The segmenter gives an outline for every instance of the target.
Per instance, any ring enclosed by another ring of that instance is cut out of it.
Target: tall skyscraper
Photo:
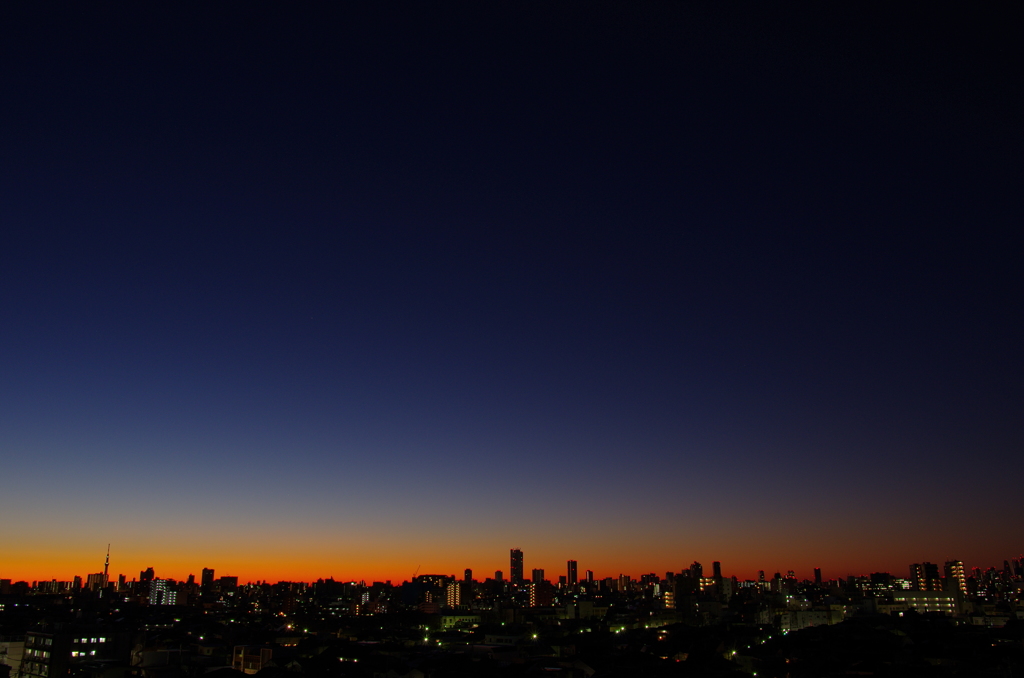
[[[538,584],[544,580],[544,569],[532,569],[532,575],[531,580],[533,584]]]
[[[722,578],[722,574],[721,565],[720,561],[713,561],[713,577],[717,580]]]
[[[215,570],[212,568],[203,568],[201,575],[201,585],[204,590],[207,590],[211,588],[214,582],[215,574]]]
[[[511,583],[516,586],[524,583],[524,566],[523,553],[518,547],[510,550],[510,561]]]
[[[567,581],[569,586],[576,586],[578,583],[577,561],[573,560],[567,560]]]
[[[464,572],[464,582],[471,583],[473,579],[472,569],[466,568]]]
[[[822,586],[822,577],[821,568],[815,567],[814,570],[814,578],[816,586]]]

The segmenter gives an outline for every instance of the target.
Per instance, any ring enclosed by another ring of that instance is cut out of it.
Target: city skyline
[[[749,572],[745,570],[737,571],[721,565],[721,561],[697,559],[664,569],[649,568],[632,571],[602,571],[585,563],[581,569],[578,560],[569,558],[561,568],[552,567],[551,562],[531,563],[526,551],[513,548],[511,552],[513,561],[511,567],[507,555],[504,565],[490,569],[474,564],[455,567],[430,567],[431,563],[419,563],[412,572],[395,576],[364,576],[357,573],[342,572],[343,576],[337,576],[337,570],[310,576],[279,577],[254,575],[220,567],[213,563],[187,568],[188,572],[168,574],[168,569],[154,563],[124,572],[116,571],[106,580],[114,583],[123,575],[129,583],[140,578],[134,573],[154,569],[157,577],[182,582],[193,576],[198,580],[208,573],[237,578],[240,583],[288,581],[297,582],[314,582],[321,579],[333,579],[337,581],[390,581],[395,584],[411,580],[419,574],[443,574],[454,576],[459,572],[472,573],[475,581],[492,578],[500,571],[507,582],[515,584],[515,553],[519,552],[521,565],[525,570],[519,583],[526,585],[532,578],[524,573],[540,569],[547,581],[558,582],[563,575],[569,580],[569,572],[593,572],[596,581],[625,575],[635,580],[646,574],[655,574],[661,578],[668,572],[684,572],[694,563],[704,564],[705,576],[712,576],[712,564],[720,569],[724,578],[735,578],[741,581],[757,581],[762,572],[768,580],[777,572],[784,576],[793,571],[798,580],[815,581],[820,575],[825,581],[844,579],[850,576],[865,576],[877,572],[885,572],[897,578],[910,579],[915,566],[921,563],[961,563],[960,576],[968,576],[975,568],[983,572],[991,568],[1000,570],[1005,562],[1024,561],[1024,555],[1005,554],[999,559],[987,564],[967,562],[960,558],[948,557],[939,559],[917,558],[897,568],[876,568],[866,571],[840,570],[830,571],[817,565],[805,570],[789,566],[760,567]],[[67,577],[47,576],[14,576],[11,570],[0,570],[0,579],[13,581],[44,582],[53,580],[69,582],[79,576],[84,582],[86,577],[93,574],[93,570],[86,568]],[[95,572],[106,574],[109,560]]]
[[[523,548],[526,570],[561,571],[567,558],[601,574],[666,572],[698,559],[746,576],[759,570],[900,571],[909,563],[951,558],[987,567],[1022,549],[1008,517],[1019,513],[1018,473],[1024,441],[1024,284],[1017,242],[1024,171],[1017,64],[1024,48],[998,7],[693,6],[656,2],[531,6],[513,3],[378,6],[170,4],[129,10],[77,4],[58,13],[23,2],[1,7],[0,119],[0,577],[86,575],[108,542],[114,571],[158,566],[177,577],[210,565],[246,578],[409,577],[414,570],[507,572],[509,547]]]

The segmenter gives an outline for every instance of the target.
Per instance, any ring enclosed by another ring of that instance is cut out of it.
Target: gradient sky
[[[739,576],[822,566],[826,577],[882,570],[905,575],[909,563],[957,558],[984,568],[1024,551],[1019,521],[1024,401],[1021,240],[1024,139],[1016,20],[990,8],[888,8],[874,15],[856,7],[557,3],[396,4],[377,9],[240,3],[2,8],[0,33],[0,577],[33,580],[99,572],[107,543],[113,543],[112,573],[184,577],[205,567],[246,579],[406,579],[414,572],[507,571],[510,547],[555,578],[571,557],[600,577],[680,570],[695,559]]]

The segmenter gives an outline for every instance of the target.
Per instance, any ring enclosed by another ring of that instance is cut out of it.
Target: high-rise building
[[[86,584],[86,588],[93,591],[105,588],[107,581],[107,575],[103,573],[87,574]]]
[[[497,570],[499,571],[495,571],[494,580],[499,583],[503,583],[504,579],[503,571]]]
[[[822,586],[822,577],[821,568],[815,566],[814,571],[814,581],[817,586]]]
[[[720,561],[713,561],[713,576],[716,580],[722,578],[722,574],[721,565]]]
[[[524,583],[524,566],[523,553],[518,547],[510,550],[510,559],[511,581],[512,585],[519,585]]]
[[[173,586],[173,581],[168,579],[155,579],[150,583],[149,596],[149,601],[150,605],[176,605],[178,595]]]
[[[965,571],[962,561],[957,560],[945,561],[944,568],[944,572],[946,580],[946,591],[951,592],[958,590],[965,595],[967,592],[967,587]]]
[[[910,572],[913,589],[917,591],[942,591],[942,582],[939,576],[937,564],[927,562],[911,564]]]
[[[473,576],[472,569],[466,568],[464,572],[464,582],[469,583],[473,583]]]
[[[532,572],[531,581],[536,584],[544,581],[544,576],[545,572],[544,569],[533,569]]]
[[[215,577],[215,570],[212,568],[203,568],[201,575],[201,585],[204,590],[212,589]]]
[[[590,569],[586,570],[586,581],[589,585],[594,583],[594,572]]]
[[[529,583],[529,599],[531,607],[549,607],[553,605],[556,589],[548,582],[543,580],[537,583]]]
[[[578,583],[578,579],[577,560],[567,560],[567,581],[569,586],[576,586]]]
[[[459,583],[455,581],[452,581],[446,585],[446,605],[451,608],[458,608],[461,604],[461,587]]]

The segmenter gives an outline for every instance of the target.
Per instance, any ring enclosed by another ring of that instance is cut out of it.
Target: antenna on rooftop
[[[110,549],[110,545],[108,542],[108,547],[106,557],[104,568],[104,572],[103,572],[105,581],[108,576],[109,566]]]

